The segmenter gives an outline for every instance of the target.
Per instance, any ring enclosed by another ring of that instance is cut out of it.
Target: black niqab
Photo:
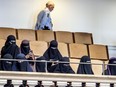
[[[115,64],[115,65],[107,65],[107,69],[105,71],[105,75],[116,75],[116,62],[116,58],[114,57],[113,57],[109,59],[109,63],[107,64]]]
[[[2,47],[1,54],[1,58],[6,54],[10,54],[14,57],[12,58],[16,58],[17,54],[21,53],[19,52],[19,48],[16,44],[16,40],[14,36],[13,35],[9,35],[7,38],[7,39],[4,46]]]
[[[22,60],[26,60],[25,55],[21,53],[22,54],[18,54],[16,58],[17,59],[19,60],[15,62],[14,61],[13,67],[13,71],[25,71],[32,72],[33,71],[28,61],[24,61]]]
[[[7,60],[2,60],[1,64],[2,70],[8,71],[12,71],[12,65],[13,61]],[[3,59],[13,59],[12,55],[10,54],[5,54],[3,57]]]
[[[92,70],[91,64],[79,64],[78,71],[77,69],[77,74],[94,74]],[[80,61],[80,63],[91,63],[90,57],[86,56],[83,56]]]
[[[21,52],[22,53],[26,55],[30,52],[30,45],[28,40],[23,40],[20,46]]]
[[[36,64],[36,71],[39,72],[45,72],[46,71],[45,68],[45,62],[41,62],[41,61],[45,61],[45,57],[42,56],[36,59],[37,60],[35,66]]]
[[[67,62],[65,63],[60,63],[60,72],[63,73],[75,73],[71,67],[69,62],[70,62],[68,57],[63,57],[62,60],[62,62]]]
[[[62,56],[58,49],[57,50],[58,45],[57,41],[53,40],[50,42],[50,46],[49,47],[43,55],[46,59],[48,61],[61,61],[62,60]],[[59,64],[55,64],[56,65],[52,66],[54,64],[51,63],[47,63],[47,68],[49,72],[55,72],[59,71]]]
[[[58,46],[58,45],[57,41],[53,40],[50,42],[50,45],[48,49],[46,51],[43,56],[47,59],[45,60],[52,60],[56,61],[57,60],[61,60],[62,58],[62,56],[57,48]]]

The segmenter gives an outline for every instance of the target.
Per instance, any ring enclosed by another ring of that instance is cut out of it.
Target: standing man
[[[52,25],[52,20],[50,16],[50,12],[54,9],[54,3],[50,1],[46,3],[46,8],[44,10],[40,11],[40,13],[38,15],[36,24],[35,29],[36,30],[52,30],[53,24]]]

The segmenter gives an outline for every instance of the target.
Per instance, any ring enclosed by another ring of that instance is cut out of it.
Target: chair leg
[[[110,83],[110,87],[114,87],[114,83]]]
[[[96,87],[100,87],[100,83],[96,83]]]
[[[82,87],[86,87],[86,83],[84,82],[82,82]]]

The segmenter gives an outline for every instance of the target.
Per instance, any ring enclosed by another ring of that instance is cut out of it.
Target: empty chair
[[[92,33],[80,32],[75,32],[74,35],[74,39],[75,43],[82,44],[93,44],[93,40]]]
[[[88,55],[87,45],[81,44],[71,43],[70,45],[69,43],[69,48],[70,58],[80,58],[85,55]]]
[[[16,38],[16,29],[12,28],[2,27],[0,27],[0,39],[7,39],[7,36],[12,35],[14,35]]]
[[[54,35],[54,31],[48,30],[38,30],[36,31],[37,35],[37,40],[40,41],[44,41],[49,42],[55,39]]]
[[[108,50],[106,45],[100,45],[94,44],[92,45],[88,45],[90,58],[98,60],[104,60],[102,61],[107,60],[109,59]]]
[[[42,56],[45,51],[47,50],[48,46],[47,42],[43,41],[30,41],[30,46],[33,51],[34,55],[38,56]]]
[[[72,32],[62,31],[55,31],[56,40],[59,42],[69,43],[73,43],[73,36]]]
[[[35,30],[29,29],[17,29],[17,34],[18,40],[22,40],[26,39],[27,40],[34,40],[35,42],[36,39]]]

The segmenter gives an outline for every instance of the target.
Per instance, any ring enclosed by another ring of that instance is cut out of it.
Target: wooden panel
[[[18,45],[20,47],[22,40],[16,40],[17,47]]]
[[[99,45],[93,44],[95,45],[88,45],[89,49],[89,54],[92,59],[103,60],[108,60],[109,59],[108,54],[107,46],[105,45]]]
[[[44,52],[47,50],[48,46],[47,42],[41,41],[30,41],[30,46],[33,51],[34,55],[43,56]]]
[[[0,39],[0,51],[2,48],[5,44],[6,40],[4,39]],[[0,53],[1,53],[2,52],[0,52]]]
[[[77,73],[77,71],[80,61],[80,59],[71,59],[70,57],[70,64],[75,73]]]
[[[37,35],[37,40],[40,41],[44,41],[49,42],[55,39],[54,34],[54,32],[50,30],[38,30],[36,31]]]
[[[102,75],[102,67],[103,61],[99,60],[91,60],[92,65],[92,69],[94,73],[94,75]]]
[[[69,57],[68,48],[67,44],[58,42],[58,48],[60,52],[62,55],[62,56]]]
[[[36,40],[35,31],[36,30],[26,29],[17,29],[17,35],[19,40],[25,40],[23,39],[30,40],[34,40],[35,41]]]
[[[87,46],[88,45],[81,44],[71,43],[73,44],[69,44],[69,49],[70,57],[73,58],[80,58],[85,55],[88,55]]]
[[[55,32],[56,38],[56,40],[59,42],[69,43],[73,43],[74,41],[73,42],[73,37],[72,32],[62,31],[57,31]]]
[[[74,39],[75,43],[82,44],[93,44],[93,40],[92,33],[80,32],[75,32],[74,35]]]
[[[17,39],[16,34],[16,29],[12,28],[2,27],[0,27],[0,39],[8,39],[6,38],[10,35],[14,35]]]

